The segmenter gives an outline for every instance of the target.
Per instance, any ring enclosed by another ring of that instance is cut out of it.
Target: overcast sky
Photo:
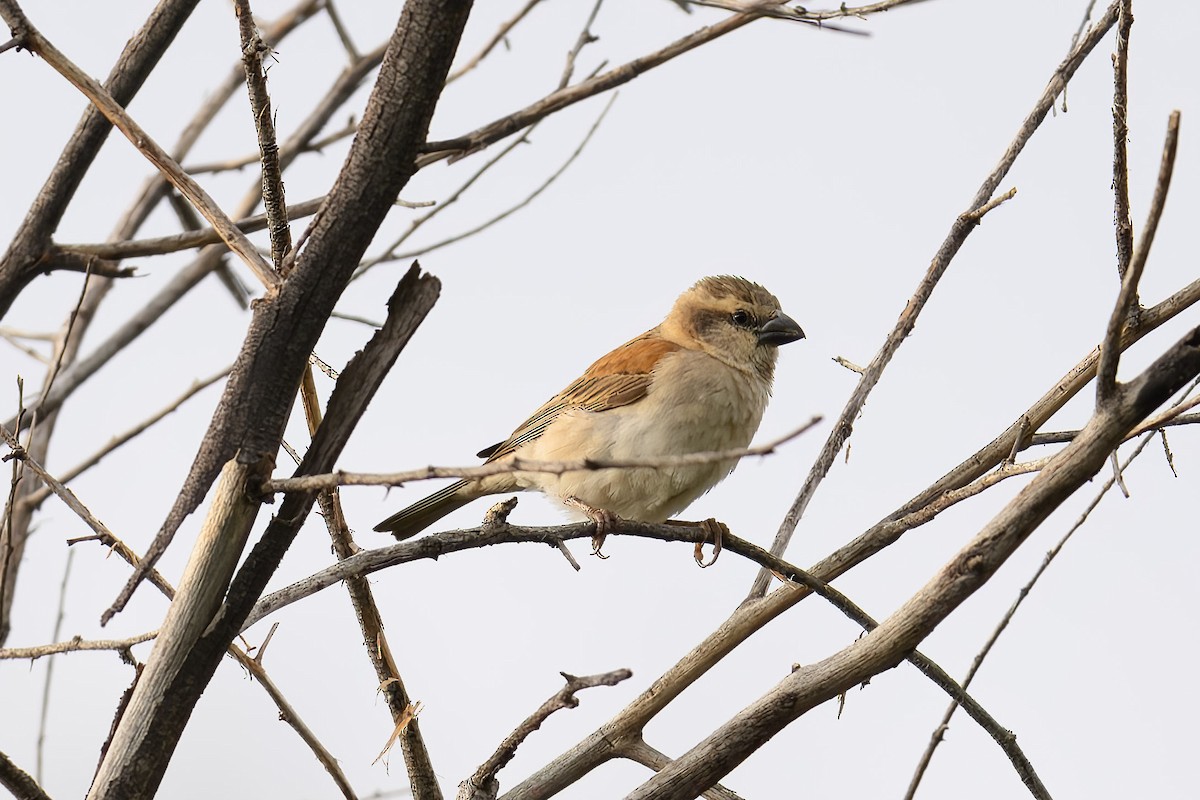
[[[766,441],[821,413],[827,422],[773,457],[747,462],[683,516],[721,518],[735,533],[767,546],[857,378],[831,359],[869,362],[952,224],[995,164],[1067,50],[1087,2],[926,2],[844,25],[865,37],[764,19],[627,84],[580,158],[529,206],[489,230],[420,258],[443,283],[442,295],[364,417],[339,466],[363,472],[470,463],[608,349],[658,323],[678,294],[705,274],[737,273],[767,285],[809,338],[782,349],[774,397],[756,439]],[[1002,185],[1019,191],[972,234],[856,423],[848,458],[840,458],[802,521],[787,558],[806,567],[889,513],[1002,430],[1099,342],[1117,290],[1113,234],[1110,34],[1082,68]],[[581,675],[627,667],[635,676],[618,687],[590,689],[528,740],[499,778],[506,789],[607,721],[726,617],[745,595],[756,569],[730,553],[702,572],[687,547],[615,537],[601,562],[577,542],[578,574],[552,548],[510,545],[392,569],[371,578],[393,648],[421,718],[434,765],[449,795],[517,723],[560,686],[559,670]],[[1018,739],[1054,797],[1186,797],[1197,786],[1193,616],[1200,598],[1195,506],[1200,436],[1179,428],[1169,435],[1178,479],[1154,443],[1126,476],[1132,497],[1108,496],[1050,569],[978,675],[972,692]],[[830,702],[797,721],[723,781],[744,797],[900,797],[948,698],[905,664],[849,694],[840,717]],[[1146,215],[1169,111],[1184,111],[1175,180],[1140,292],[1149,306],[1197,278],[1200,176],[1192,128],[1200,95],[1200,6],[1138,2],[1130,56],[1130,177],[1135,232]],[[336,586],[250,629],[252,644],[280,622],[264,665],[364,795],[406,784],[401,757],[371,765],[392,730],[344,591]],[[61,418],[47,466],[61,472],[235,357],[249,318],[210,277],[73,398]],[[258,687],[227,661],[200,702],[164,781],[161,797],[336,797],[334,786]],[[857,628],[812,598],[748,641],[648,726],[647,742],[674,757],[803,663],[815,662],[855,640]],[[135,549],[144,550],[177,493],[220,392],[214,387],[70,485],[95,514]],[[558,0],[539,7],[479,69],[446,90],[430,138],[455,137],[549,93],[592,5]],[[2,171],[0,242],[11,238],[84,107],[82,96],[41,61],[11,50],[0,57]],[[109,652],[59,656],[47,726],[45,787],[54,798],[82,795],[130,670]],[[237,25],[227,3],[203,3],[129,110],[165,146],[238,57]],[[1014,479],[915,531],[835,584],[879,619],[900,605],[1025,483]],[[409,244],[427,245],[483,222],[537,188],[573,152],[608,100],[606,95],[559,114]],[[1096,479],[1049,519],[1000,573],[925,642],[921,650],[959,677],[1020,588],[1100,487]],[[102,77],[152,4],[29,0],[24,10],[54,44],[91,73]],[[87,530],[54,499],[44,505],[24,558],[9,647],[49,641],[69,539]],[[125,564],[85,545],[75,554],[61,637],[118,638],[158,627],[166,601],[144,586],[126,612],[102,630],[97,619],[128,576]],[[629,0],[604,4],[576,75],[650,52],[727,12]],[[1013,798],[1025,791],[999,748],[966,717],[956,717],[924,783],[920,798]],[[279,130],[290,133],[346,61],[330,25],[317,18],[280,45],[269,75]],[[62,243],[104,241],[152,168],[120,136],[111,137],[55,238]],[[0,750],[31,771],[46,661],[0,663]],[[159,290],[190,254],[134,260],[140,277],[119,283],[89,333],[85,353]],[[2,323],[11,328],[57,330],[80,293],[81,276],[62,273],[34,281]],[[364,548],[390,543],[370,526],[433,488],[420,483],[397,490],[352,487],[342,493],[349,522]],[[250,116],[240,95],[184,164],[251,154],[256,146]],[[349,287],[338,310],[375,320],[410,259],[382,264]],[[345,141],[300,161],[285,177],[290,203],[323,194],[347,152]],[[271,583],[275,589],[330,564],[328,536],[314,515]],[[499,146],[469,160],[422,170],[403,192],[406,201],[441,200]],[[391,31],[397,4],[341,4],[359,49],[374,48]],[[561,796],[617,798],[647,778],[644,767],[613,762]],[[362,323],[331,321],[317,355],[339,369],[372,334]],[[44,368],[0,341],[4,418],[16,409],[16,374],[34,391]],[[522,2],[478,3],[459,52],[469,58]],[[1127,378],[1200,320],[1194,309],[1139,344],[1121,364]],[[232,208],[256,176],[250,171],[200,178],[219,203]],[[188,519],[160,568],[176,582],[204,514]],[[563,514],[534,496],[521,498],[513,523],[555,524]],[[1044,429],[1078,428],[1091,410],[1091,386]],[[396,208],[369,253],[380,253],[419,212]],[[445,519],[444,528],[476,525],[489,503],[480,501]],[[176,233],[175,218],[163,208],[139,235]],[[270,20],[288,4],[257,2],[255,12]],[[293,446],[306,444],[301,422],[288,433]]]

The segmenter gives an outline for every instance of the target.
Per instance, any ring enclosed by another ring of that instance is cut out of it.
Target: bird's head
[[[769,382],[773,376],[778,346],[804,338],[805,334],[798,324],[781,310],[778,299],[759,284],[734,276],[715,276],[703,278],[679,297],[662,327],[664,336],[686,346],[701,349],[730,366],[743,370],[752,369]]]

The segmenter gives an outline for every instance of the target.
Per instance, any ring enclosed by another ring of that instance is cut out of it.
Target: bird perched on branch
[[[684,292],[661,324],[605,355],[516,429],[508,439],[477,454],[489,463],[510,461],[619,460],[667,458],[684,454],[747,448],[759,425],[770,395],[779,346],[805,337],[803,331],[764,287],[739,277],[706,277]],[[374,530],[392,533],[399,541],[413,536],[455,510],[482,496],[526,490],[540,491],[596,522],[596,542],[618,517],[643,522],[663,522],[678,513],[728,475],[736,464],[736,458],[700,464],[582,470],[561,473],[513,472],[460,480],[378,523]]]

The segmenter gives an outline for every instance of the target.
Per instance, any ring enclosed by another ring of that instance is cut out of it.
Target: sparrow
[[[489,463],[512,461],[613,460],[645,459],[746,448],[758,428],[770,396],[779,346],[805,337],[799,325],[781,310],[779,300],[762,286],[738,276],[705,277],[679,296],[663,323],[599,358],[577,379],[539,408],[505,440],[477,453]],[[561,473],[517,472],[462,479],[383,520],[373,529],[403,540],[417,534],[446,515],[483,496],[527,490],[539,491],[596,522],[596,542],[617,518],[654,523],[666,522],[727,476],[737,464],[736,458],[702,464],[584,470]]]

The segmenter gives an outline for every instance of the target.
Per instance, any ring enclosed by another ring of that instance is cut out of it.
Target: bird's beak
[[[758,331],[758,345],[778,346],[805,338],[805,333],[795,321],[787,315],[780,311],[760,327]]]

